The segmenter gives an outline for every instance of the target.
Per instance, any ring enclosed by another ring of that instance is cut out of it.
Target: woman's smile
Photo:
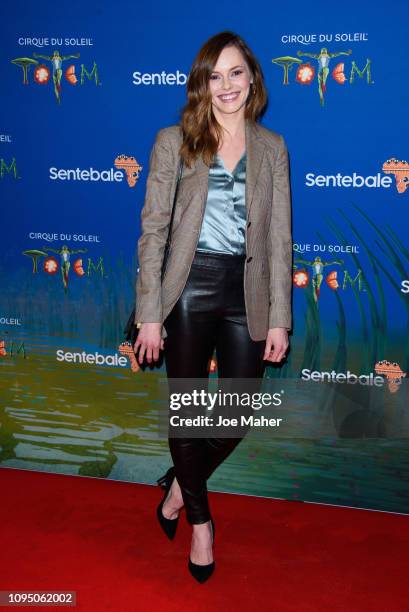
[[[223,102],[228,103],[235,101],[239,96],[240,94],[240,92],[231,92],[233,93],[223,94],[222,94],[218,96]]]

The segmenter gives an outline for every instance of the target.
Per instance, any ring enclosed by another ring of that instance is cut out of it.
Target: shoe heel
[[[165,485],[166,485],[166,476],[163,476],[157,480],[157,484],[162,487]]]
[[[169,486],[170,486],[172,482],[175,475],[174,472],[174,468],[172,465],[164,475],[157,480],[157,484],[163,488],[166,488],[169,481]]]
[[[166,535],[170,540],[173,540],[175,536],[177,527],[178,526],[179,516],[175,519],[168,519],[162,515],[162,508],[167,497],[173,481],[175,475],[174,472],[174,468],[173,466],[166,472],[167,473],[156,481],[164,490],[164,494],[162,500],[157,508],[157,517],[160,525],[162,529]]]

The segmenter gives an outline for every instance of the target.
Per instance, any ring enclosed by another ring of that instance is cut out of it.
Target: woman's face
[[[212,97],[212,105],[214,113],[230,114],[238,112],[245,104],[248,97],[252,79],[248,66],[242,54],[236,46],[230,46],[224,48],[220,54],[216,64],[214,67],[209,79],[209,87]]]

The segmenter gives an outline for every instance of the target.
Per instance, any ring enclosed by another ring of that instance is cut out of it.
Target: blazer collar
[[[247,158],[246,167],[246,177],[245,194],[247,213],[249,217],[250,209],[252,204],[254,192],[257,182],[258,174],[262,165],[262,162],[265,149],[265,145],[263,140],[259,133],[258,124],[246,119],[245,124],[245,142]],[[203,161],[200,156],[195,163],[195,171],[197,175],[198,184],[202,197],[202,208],[204,209],[207,198],[208,190],[208,175],[209,167]]]

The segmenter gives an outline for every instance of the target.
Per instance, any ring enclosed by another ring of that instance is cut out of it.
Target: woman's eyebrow
[[[244,66],[240,65],[236,65],[238,66],[235,66],[229,69],[229,71],[233,70],[237,68],[244,68]],[[218,71],[214,70],[212,70],[212,73],[217,73],[221,74]]]

